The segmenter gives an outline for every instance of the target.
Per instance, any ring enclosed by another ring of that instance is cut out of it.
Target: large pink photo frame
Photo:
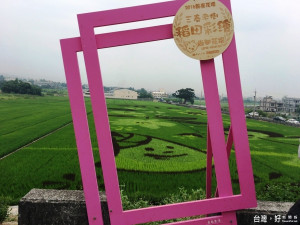
[[[209,128],[208,137],[208,159],[213,156],[219,197],[196,201],[124,211],[123,212],[115,161],[105,99],[97,50],[99,49],[161,40],[173,38],[171,24],[145,28],[95,35],[94,28],[104,26],[174,16],[177,11],[186,0],[168,2],[78,15],[81,38],[61,39],[61,44],[71,106],[83,184],[86,201],[89,223],[102,225],[101,208],[90,137],[81,83],[77,56],[77,52],[83,51],[86,67],[100,155],[111,224],[116,225],[136,224],[148,222],[222,212],[221,216],[208,217],[170,224],[208,224],[216,221],[220,224],[236,224],[234,211],[240,209],[256,206],[255,192],[248,139],[246,127],[235,42],[234,37],[228,49],[223,53],[223,61],[230,112],[231,126],[229,138],[226,146],[214,64],[214,60],[201,61],[200,64],[206,101]],[[228,162],[228,152],[231,148],[232,142],[234,140],[238,174],[241,194],[233,195]],[[229,0],[220,1],[231,10]],[[210,168],[208,165],[208,174],[211,173]]]

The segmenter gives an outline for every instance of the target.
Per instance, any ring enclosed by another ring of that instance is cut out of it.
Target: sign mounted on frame
[[[174,40],[179,49],[186,55],[197,60],[209,60],[223,53],[230,44],[233,37],[234,29],[232,16],[230,12],[224,4],[217,0],[191,0],[183,4],[176,14],[173,24],[173,32]]]

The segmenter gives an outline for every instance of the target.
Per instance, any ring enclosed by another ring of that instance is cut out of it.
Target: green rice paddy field
[[[200,188],[205,189],[206,145],[206,125],[207,116],[205,111],[193,109],[161,103],[110,99],[107,103],[112,134],[115,144],[115,157],[118,170],[119,185],[131,200],[142,198],[154,203],[160,203],[167,196],[178,191],[181,186],[189,191]],[[13,151],[52,131],[55,132],[0,160],[0,195],[10,196],[13,204],[33,188],[76,189],[82,189],[80,172],[73,128],[71,121],[69,102],[67,97],[26,97],[0,94],[0,158]],[[258,199],[265,200],[296,201],[300,195],[300,162],[297,155],[300,133],[300,128],[252,120],[247,120],[247,124],[250,144],[256,189]],[[104,187],[101,172],[101,167],[95,134],[90,102],[86,99],[87,109],[99,186],[103,191]],[[235,163],[234,148],[230,160],[230,166],[233,186],[235,194],[239,192],[239,186]],[[229,115],[223,115],[225,135],[230,125]]]

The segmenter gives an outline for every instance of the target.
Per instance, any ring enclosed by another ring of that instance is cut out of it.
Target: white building
[[[260,110],[267,112],[276,112],[278,111],[277,106],[277,101],[272,98],[272,96],[267,96],[263,98],[264,99],[260,101],[260,107],[259,105]]]
[[[282,99],[283,105],[285,112],[292,113],[294,113],[296,110],[300,105],[300,98],[293,98],[289,97],[285,97]]]
[[[108,98],[125,99],[137,99],[138,95],[138,93],[134,91],[127,89],[117,89],[113,90],[109,92],[105,93],[105,97]]]
[[[165,91],[161,90],[159,91],[151,92],[152,95],[154,99],[156,99],[167,98],[168,96],[168,95]]]
[[[259,109],[266,112],[283,112],[285,111],[283,102],[279,101],[273,99],[272,96],[265,96],[260,102]]]

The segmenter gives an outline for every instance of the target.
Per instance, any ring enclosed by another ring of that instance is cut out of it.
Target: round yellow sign
[[[190,0],[181,7],[176,14],[173,24],[173,34],[175,42],[178,47],[183,53],[192,58],[199,60],[206,60],[211,59],[223,53],[229,45],[233,37],[234,28],[231,14],[227,8],[227,7],[217,0]]]

